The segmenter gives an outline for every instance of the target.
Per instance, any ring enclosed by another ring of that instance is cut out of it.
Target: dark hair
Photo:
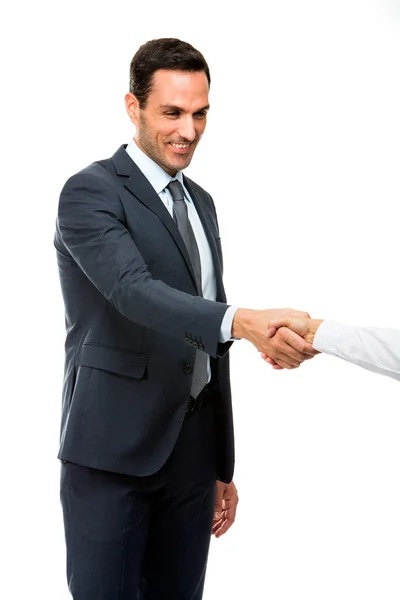
[[[130,67],[130,91],[138,99],[140,108],[145,108],[149,94],[152,88],[153,76],[156,71],[160,69],[175,70],[190,72],[199,72],[204,71],[207,77],[208,83],[210,85],[210,75],[209,68],[205,59],[201,53],[188,43],[174,38],[161,38],[146,42],[145,44],[141,46],[132,59]]]

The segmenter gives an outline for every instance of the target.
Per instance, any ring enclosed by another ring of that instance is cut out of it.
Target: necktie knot
[[[184,201],[184,192],[182,184],[177,180],[172,180],[166,187],[168,188],[171,194],[174,203],[180,201]]]

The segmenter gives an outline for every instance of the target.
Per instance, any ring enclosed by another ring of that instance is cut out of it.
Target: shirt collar
[[[142,151],[138,146],[133,139],[126,147],[126,151],[139,168],[159,195],[169,183],[171,180],[176,179],[183,185],[183,176],[182,171],[177,171],[176,175],[172,177],[159,165]]]

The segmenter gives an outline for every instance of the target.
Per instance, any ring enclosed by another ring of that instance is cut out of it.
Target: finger
[[[280,364],[280,360],[283,360],[288,363],[294,367],[298,367],[304,360],[305,355],[295,349],[289,344],[282,340],[278,348],[277,346],[275,354],[273,357],[274,361],[278,364]]]
[[[293,331],[285,327],[279,329],[278,337],[276,337],[276,343],[275,347],[277,351],[283,351],[284,353],[300,362],[304,361],[307,355],[314,356],[316,353],[315,349],[309,344],[299,335]],[[282,342],[281,344],[277,344],[278,340]],[[287,343],[287,347],[283,345]]]
[[[212,534],[215,534],[222,525],[224,521],[224,520],[222,517],[221,519],[214,521],[212,527]]]
[[[222,504],[223,510],[222,515],[222,519],[218,522],[214,523],[213,529],[213,533],[218,537],[224,534],[231,526],[235,520],[237,508],[239,500],[236,488],[233,482],[226,488],[226,497],[224,497]]]
[[[226,518],[221,525],[216,531],[214,535],[217,539],[218,538],[225,534],[230,528],[233,524],[234,522],[232,519]]]
[[[277,367],[278,365],[281,369],[285,369],[290,370],[296,368],[298,368],[299,364],[294,365],[288,362],[281,358],[277,358]],[[276,369],[275,365],[273,368]]]
[[[308,354],[315,355],[315,350],[312,345],[308,343],[299,335],[293,331],[285,327],[280,329],[280,334],[285,341],[294,349],[303,354]]]
[[[272,366],[276,365],[276,363],[272,358],[268,356],[266,359],[266,362]]]
[[[236,513],[238,502],[239,501],[236,488],[235,489],[230,496],[225,499],[224,504],[224,508],[226,511],[226,517],[234,520],[236,517]]]
[[[285,369],[290,369],[298,367],[300,363],[289,356],[288,356],[282,352],[277,352],[274,357],[275,364]]]
[[[304,318],[311,318],[309,313],[304,311],[300,311],[293,309],[289,309],[288,314],[289,317]]]
[[[220,519],[214,519],[212,527],[212,532],[214,533],[222,526],[226,519],[226,511],[222,510],[221,515],[222,515]]]
[[[283,318],[276,321],[272,320],[268,326],[272,327],[279,324],[278,330],[281,335],[283,329],[290,330],[301,337],[304,338],[308,332],[308,323],[305,319],[301,319],[297,317],[291,318]]]
[[[287,367],[280,367],[271,357],[267,357],[266,360],[267,363],[271,365],[274,369],[278,369],[285,368]]]
[[[222,514],[222,504],[223,500],[224,486],[219,482],[217,482],[216,489],[216,495],[214,509],[214,518],[215,520],[219,520],[221,518]]]
[[[273,337],[275,334],[277,330],[277,328],[276,327],[272,327],[270,326],[266,333],[265,332],[266,337]]]
[[[212,535],[216,536],[217,533],[221,528],[224,521],[222,520],[218,522],[218,526],[214,526],[212,530]]]
[[[270,357],[265,353],[261,353],[261,355],[264,361],[271,365],[274,369],[279,370],[281,370],[281,367]]]
[[[281,327],[290,327],[291,321],[290,317],[286,317],[284,318],[271,320],[269,323],[269,329],[268,331],[272,329],[278,329]]]
[[[225,534],[230,528],[233,525],[234,521],[230,519],[226,519],[222,524],[220,528],[216,531],[215,536],[217,538],[218,538]]]

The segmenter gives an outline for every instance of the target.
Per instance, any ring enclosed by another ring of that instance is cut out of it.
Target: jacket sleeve
[[[75,175],[67,181],[60,195],[55,244],[58,238],[85,274],[110,303],[122,314],[131,321],[191,344],[196,343],[199,349],[214,357],[226,352],[228,345],[219,345],[219,337],[222,320],[228,308],[227,304],[215,302],[174,289],[160,280],[153,279],[133,239],[124,225],[125,219],[124,209],[117,193],[109,183],[99,175],[85,172]]]

